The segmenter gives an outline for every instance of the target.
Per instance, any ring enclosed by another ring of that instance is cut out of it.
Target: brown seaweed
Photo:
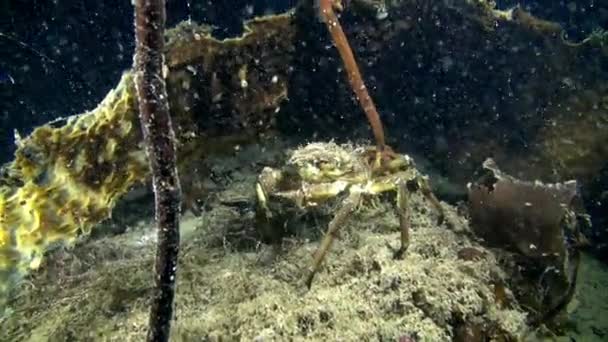
[[[580,236],[572,207],[572,203],[578,195],[576,180],[553,184],[523,181],[507,175],[500,171],[492,159],[487,159],[483,165],[484,174],[476,184],[469,184],[469,201],[472,227],[476,235],[482,238],[488,246],[495,248],[510,276],[510,285],[518,299],[531,313],[531,324],[537,324],[552,319],[571,299],[575,285],[578,262],[577,245],[569,243],[578,240]]]

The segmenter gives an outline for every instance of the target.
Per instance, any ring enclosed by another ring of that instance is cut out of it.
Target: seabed
[[[265,341],[294,340],[396,340],[403,336],[416,336],[419,341],[448,341],[467,325],[494,325],[496,330],[523,337],[527,332],[525,311],[515,305],[509,292],[497,296],[496,285],[504,276],[492,253],[470,238],[468,224],[455,207],[443,203],[453,227],[437,226],[435,212],[420,195],[414,194],[411,203],[412,234],[409,248],[404,260],[394,260],[391,246],[399,246],[398,220],[388,201],[381,201],[374,207],[364,207],[350,220],[329,254],[311,289],[306,291],[301,279],[325,227],[312,225],[300,234],[286,238],[280,246],[266,245],[256,240],[254,224],[254,185],[258,171],[265,165],[275,164],[285,145],[276,142],[267,146],[253,145],[228,157],[213,157],[209,162],[216,177],[203,205],[204,213],[199,218],[186,211],[182,220],[182,246],[178,276],[175,319],[172,339],[176,341],[199,339],[214,341],[248,340]],[[45,260],[46,264],[24,281],[10,305],[12,312],[4,320],[0,340],[40,341],[91,340],[143,340],[147,329],[150,293],[152,286],[155,233],[150,213],[152,205],[149,196],[124,200],[115,211],[112,220],[99,226],[97,232],[112,231],[111,226],[126,225],[124,234],[96,234],[73,248],[56,250]],[[466,257],[461,251],[471,247],[479,252],[475,258]]]

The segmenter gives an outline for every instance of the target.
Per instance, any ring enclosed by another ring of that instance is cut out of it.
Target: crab
[[[401,235],[400,247],[395,250],[395,257],[400,259],[409,246],[409,233],[408,198],[411,192],[420,191],[437,211],[439,224],[444,221],[444,210],[431,190],[428,177],[423,175],[416,169],[413,159],[407,155],[391,152],[390,157],[381,163],[377,163],[377,151],[374,146],[339,145],[333,142],[327,143],[319,142],[306,145],[293,151],[284,166],[279,169],[265,167],[261,172],[256,183],[257,206],[256,211],[258,229],[264,232],[280,229],[289,223],[284,210],[290,210],[301,214],[337,199],[339,203],[329,224],[325,235],[314,255],[313,261],[307,271],[305,285],[310,289],[314,277],[339,231],[353,211],[357,210],[364,201],[376,198],[381,194],[391,192],[396,193],[396,208],[399,219]]]

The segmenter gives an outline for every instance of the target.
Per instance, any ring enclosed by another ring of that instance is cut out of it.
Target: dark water
[[[51,1],[6,1],[0,3],[0,69],[3,74],[11,75],[15,82],[2,82],[0,90],[0,112],[2,119],[1,161],[9,161],[13,149],[11,140],[13,128],[26,132],[34,126],[58,117],[93,108],[118,79],[121,73],[131,65],[133,48],[132,27],[132,5],[127,1],[85,1],[74,3]],[[209,1],[170,1],[167,6],[169,26],[188,18],[216,26],[216,36],[223,37],[238,35],[241,31],[244,18],[271,12],[278,12],[292,7],[296,0],[234,1]],[[575,40],[581,39],[595,28],[606,27],[608,19],[608,4],[599,0],[576,1],[513,1],[503,0],[497,2],[498,8],[507,8],[517,3],[521,4],[535,15],[564,24],[565,30]]]

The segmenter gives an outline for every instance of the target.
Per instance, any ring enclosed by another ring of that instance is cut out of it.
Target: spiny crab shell
[[[314,142],[301,147],[291,152],[284,166],[278,169],[269,167],[263,169],[256,184],[258,230],[265,240],[275,240],[284,236],[287,231],[294,233],[292,225],[296,225],[298,219],[311,212],[328,215],[337,210],[337,205],[351,192],[356,191],[365,196],[377,196],[384,192],[397,191],[398,183],[405,182],[410,191],[428,187],[428,179],[419,173],[415,166],[412,158],[403,154],[396,154],[381,168],[374,167],[373,158],[376,149],[371,146],[358,146],[351,144],[339,145],[333,142]]]

